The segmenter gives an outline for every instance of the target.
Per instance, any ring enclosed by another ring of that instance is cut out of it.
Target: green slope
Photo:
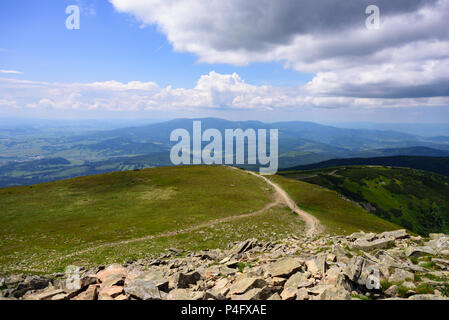
[[[326,189],[316,185],[280,176],[273,176],[271,179],[282,187],[296,203],[301,209],[305,210],[319,219],[322,225],[324,225],[326,232],[338,234],[348,234],[362,230],[364,231],[381,232],[388,230],[392,230],[399,229],[399,226],[371,214],[356,204],[343,198],[334,191]]]
[[[263,180],[241,171],[221,166],[191,166],[187,167],[171,167],[112,173],[78,178],[31,186],[0,189],[0,271],[7,272],[46,272],[59,270],[71,263],[90,265],[128,260],[163,251],[171,246],[186,249],[203,249],[223,246],[232,241],[258,236],[262,239],[272,240],[290,233],[302,233],[303,222],[283,207],[275,207],[261,215],[214,225],[211,224],[214,220],[251,213],[264,207],[272,201],[272,191]],[[191,232],[166,234],[199,225],[205,225]],[[157,238],[138,241],[133,240],[153,235]],[[116,242],[132,240],[121,244]]]
[[[397,224],[419,234],[424,235],[433,232],[449,232],[449,178],[429,172],[413,169],[364,166],[355,166],[353,167],[343,167],[306,171],[290,171],[281,173],[283,176],[319,185],[334,190],[348,198],[359,203],[376,215],[382,218]]]

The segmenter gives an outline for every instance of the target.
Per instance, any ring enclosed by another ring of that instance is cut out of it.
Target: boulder
[[[249,290],[255,288],[262,288],[266,286],[267,285],[266,281],[260,278],[249,277],[244,277],[240,279],[235,281],[230,288],[229,293],[231,295],[238,295],[246,293]]]
[[[174,289],[168,293],[167,297],[165,298],[168,300],[200,300],[204,298],[205,294],[200,292],[193,292],[187,289],[183,289],[181,288],[179,289]]]
[[[127,276],[128,272],[128,270],[124,267],[122,265],[116,264],[112,264],[103,270],[99,271],[96,275],[100,282],[103,282],[106,278],[107,277],[113,274],[118,275],[125,277]]]
[[[402,239],[410,237],[410,236],[405,229],[401,229],[399,230],[383,232],[384,233],[380,234],[380,238],[394,238],[395,240]]]
[[[297,297],[296,296],[298,289],[293,288],[289,287],[288,287],[284,289],[280,295],[281,299],[284,300],[293,300]]]
[[[305,282],[310,278],[311,274],[310,272],[302,273],[304,272],[298,272],[294,274],[285,282],[284,287],[285,288],[290,288],[297,289],[299,285],[300,284]]]
[[[116,297],[120,295],[124,292],[124,288],[120,286],[111,286],[109,287],[108,287],[101,289],[98,295],[98,300],[112,300]]]
[[[197,283],[197,281],[201,279],[201,274],[195,271],[188,273],[178,272],[172,276],[169,280],[169,287],[177,289],[178,288],[189,288],[189,285],[192,285]]]
[[[77,295],[74,299],[75,300],[96,300],[98,295],[98,291],[99,285],[90,285],[86,290]]]
[[[402,269],[396,268],[394,273],[388,278],[389,282],[397,283],[401,283],[407,280],[414,280],[414,275],[413,273]]]
[[[126,279],[125,285],[126,284],[133,280],[138,279],[146,281],[150,281],[154,283],[159,290],[164,292],[168,292],[169,288],[169,280],[164,275],[163,271],[159,270],[153,270],[149,271],[141,272],[143,271],[131,272]]]
[[[265,300],[270,296],[272,292],[267,288],[253,288],[242,294],[237,294],[231,295],[231,300]]]
[[[434,255],[435,253],[435,251],[431,248],[427,246],[423,246],[419,247],[409,247],[407,248],[405,253],[407,257],[420,257],[426,255]]]
[[[288,257],[279,260],[271,264],[267,267],[267,273],[273,277],[282,277],[287,278],[294,273],[300,270],[303,262],[301,259]]]
[[[125,292],[131,296],[138,299],[145,300],[161,300],[161,294],[154,282],[139,279],[135,279],[129,283],[125,287]]]
[[[398,293],[398,287],[397,285],[393,285],[391,286],[386,290],[385,290],[384,294],[389,297],[396,297]]]
[[[393,244],[394,244],[395,240],[392,236],[387,238],[382,238],[371,241],[368,241],[364,239],[359,239],[355,241],[351,246],[355,249],[359,249],[364,251],[368,251],[376,249],[384,249]]]
[[[352,299],[350,294],[346,289],[342,287],[338,287],[330,286],[331,287],[326,287],[320,295],[319,293],[318,300],[348,300]]]

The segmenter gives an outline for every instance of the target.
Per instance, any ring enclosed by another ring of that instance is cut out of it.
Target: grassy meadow
[[[348,234],[362,230],[366,231],[379,232],[390,230],[399,229],[400,227],[394,224],[369,213],[355,203],[345,200],[335,192],[316,185],[279,176],[273,176],[272,181],[280,185],[298,205],[302,209],[317,217],[326,229],[326,232],[338,234]]]

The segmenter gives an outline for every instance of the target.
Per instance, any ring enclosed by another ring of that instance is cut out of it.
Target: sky
[[[34,0],[2,0],[0,6],[0,120],[12,117],[83,119],[163,119],[185,117],[219,117],[234,120],[261,120],[266,121],[305,120],[319,122],[406,122],[449,123],[449,0],[277,0]],[[66,28],[66,7],[76,5],[80,10],[80,28],[72,30]],[[379,7],[379,28],[368,27],[365,22],[374,13],[365,11],[370,4]]]

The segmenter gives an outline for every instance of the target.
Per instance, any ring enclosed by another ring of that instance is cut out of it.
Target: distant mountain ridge
[[[334,159],[313,164],[299,166],[283,169],[283,171],[302,170],[311,170],[345,166],[350,166],[367,165],[378,166],[401,167],[410,168],[428,171],[440,174],[445,176],[449,176],[449,157],[435,157],[413,156],[395,156],[391,157],[361,158]]]
[[[171,147],[176,143],[170,141],[170,135],[173,130],[182,128],[192,133],[193,120],[202,120],[202,131],[213,128],[223,133],[225,129],[279,129],[279,168],[287,168],[317,163],[334,159],[404,156],[449,157],[449,141],[444,137],[427,138],[390,130],[386,131],[367,129],[347,129],[303,121],[265,123],[258,121],[232,121],[215,118],[184,119],[185,118],[139,126],[108,130],[84,131],[80,134],[60,134],[56,131],[45,129],[40,137],[37,130],[30,134],[20,132],[11,138],[9,131],[3,138],[0,130],[0,187],[50,181],[84,175],[171,165],[169,154]],[[34,159],[63,158],[70,163],[50,164],[46,167]],[[427,166],[417,167],[426,170]],[[250,165],[244,167],[252,169]]]

